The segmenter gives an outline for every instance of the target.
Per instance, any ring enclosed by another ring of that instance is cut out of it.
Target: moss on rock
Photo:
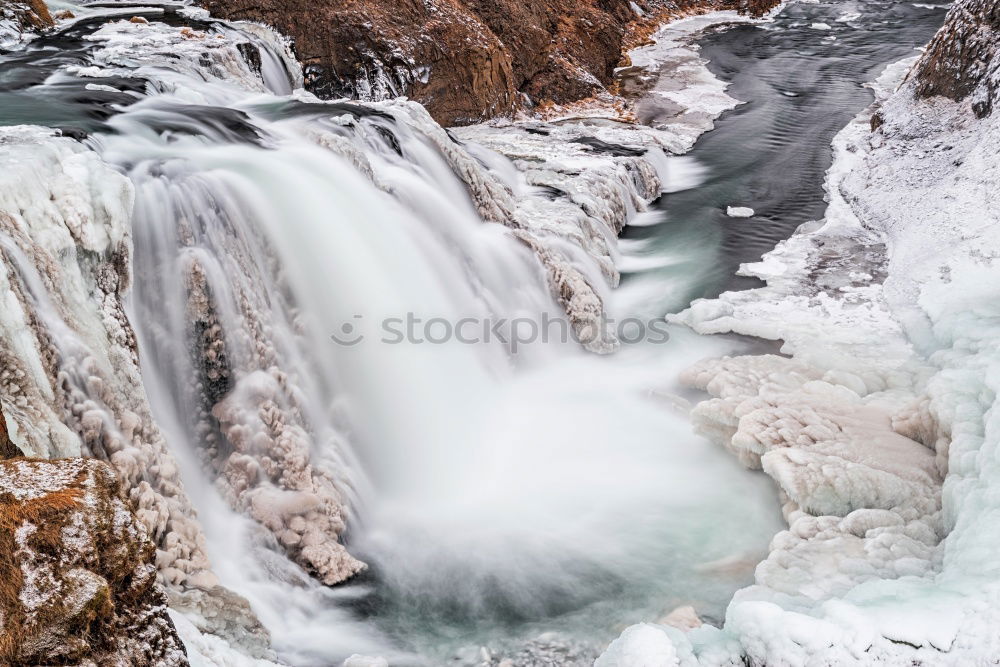
[[[186,654],[167,614],[164,597],[156,583],[155,548],[123,498],[118,481],[109,465],[90,459],[43,460],[18,458],[0,461],[0,665],[70,665],[177,667],[188,665]]]

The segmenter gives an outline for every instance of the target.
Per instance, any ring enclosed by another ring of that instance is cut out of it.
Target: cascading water
[[[100,8],[66,31],[76,57],[46,61],[33,87],[12,87],[20,111],[45,98],[49,87],[74,91],[88,118],[71,105],[53,116],[49,124],[92,132],[87,144],[127,175],[136,192],[132,220],[134,288],[127,305],[141,355],[142,384],[202,523],[213,568],[225,586],[248,599],[282,661],[296,665],[330,665],[356,652],[390,656],[394,664],[489,661],[473,649],[486,645],[502,654],[542,638],[563,648],[562,663],[586,662],[627,623],[656,618],[678,605],[695,603],[706,617],[718,620],[733,590],[746,583],[778,521],[767,484],[691,433],[671,379],[693,359],[725,352],[732,345],[675,331],[669,344],[633,344],[609,359],[584,353],[575,342],[527,345],[514,355],[508,342],[382,342],[387,318],[500,324],[500,337],[509,341],[516,321],[553,324],[557,337],[572,328],[552,294],[552,276],[575,276],[607,298],[601,249],[614,233],[605,227],[579,243],[558,239],[540,255],[526,229],[485,221],[484,209],[547,194],[527,184],[505,159],[480,147],[457,145],[415,105],[323,103],[290,93],[297,83],[278,39],[258,27],[220,25],[168,7],[144,13],[153,23],[104,23]],[[627,295],[607,308],[620,316],[642,312],[644,303]]]

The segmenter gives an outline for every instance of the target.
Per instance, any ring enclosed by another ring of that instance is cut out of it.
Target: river
[[[393,664],[589,664],[605,644],[630,623],[656,620],[679,605],[693,605],[704,620],[721,625],[731,593],[748,584],[781,520],[770,483],[692,433],[685,415],[689,398],[673,379],[693,360],[748,348],[741,340],[703,338],[675,328],[666,344],[639,344],[603,358],[560,344],[516,358],[504,345],[332,344],[330,333],[352,331],[348,324],[416,312],[444,319],[559,315],[535,260],[496,225],[483,223],[436,134],[404,107],[317,103],[290,97],[297,78],[276,39],[247,27],[226,26],[175,5],[72,5],[83,19],[0,58],[0,125],[34,123],[62,129],[126,175],[135,187],[132,267],[136,283],[127,306],[141,353],[143,386],[201,518],[214,568],[224,584],[247,598],[270,633],[279,659],[294,666],[331,665],[354,653],[386,655]],[[754,260],[801,224],[823,216],[822,182],[834,133],[871,100],[862,84],[930,38],[944,9],[910,2],[792,3],[771,22],[717,27],[700,39],[701,54],[741,104],[671,167],[685,176],[622,236],[623,286],[608,299],[618,313],[664,315],[700,297],[752,285],[734,275],[739,263]],[[370,569],[342,585],[324,586],[311,576],[354,567],[333,545],[345,519],[344,543]],[[205,36],[252,45],[251,69],[228,49],[203,49]],[[510,163],[494,155],[477,166],[517,189]],[[669,111],[651,101],[638,104],[641,121],[669,125]],[[727,217],[728,205],[754,208],[751,218]],[[136,15],[147,23],[104,24]]]

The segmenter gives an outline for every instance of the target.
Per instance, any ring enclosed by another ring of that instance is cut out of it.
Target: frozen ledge
[[[835,160],[825,182],[831,206],[824,222],[808,225],[742,273],[762,278],[767,286],[696,303],[673,319],[703,333],[735,332],[783,341],[783,357],[771,355],[706,361],[687,371],[683,380],[712,394],[692,412],[697,428],[730,449],[748,466],[761,468],[776,481],[789,528],[773,538],[769,557],[757,567],[756,584],[738,593],[730,605],[723,630],[705,626],[685,634],[673,628],[640,625],[626,631],[596,664],[601,667],[633,665],[642,654],[656,665],[733,664],[972,664],[997,654],[1000,642],[992,629],[1000,618],[1000,529],[993,518],[1000,509],[995,419],[996,377],[992,369],[1000,355],[1000,290],[995,259],[1000,256],[997,191],[1000,124],[996,117],[977,121],[968,103],[915,102],[909,83],[893,94],[913,60],[891,66],[875,85],[879,123],[870,123],[875,107],[858,117],[834,141]]]

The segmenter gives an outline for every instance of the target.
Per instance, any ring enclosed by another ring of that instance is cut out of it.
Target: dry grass
[[[20,651],[37,629],[58,618],[59,609],[50,609],[29,623],[19,597],[24,582],[20,563],[16,554],[18,547],[15,538],[16,530],[27,523],[36,526],[36,530],[26,541],[31,550],[54,556],[58,553],[62,539],[61,530],[70,521],[71,512],[79,508],[83,492],[81,488],[68,487],[27,501],[17,499],[10,493],[0,494],[0,607],[4,613],[4,625],[0,638],[0,665],[25,664]],[[87,472],[82,471],[74,483],[81,483]],[[35,462],[35,459],[16,459],[20,462]]]

